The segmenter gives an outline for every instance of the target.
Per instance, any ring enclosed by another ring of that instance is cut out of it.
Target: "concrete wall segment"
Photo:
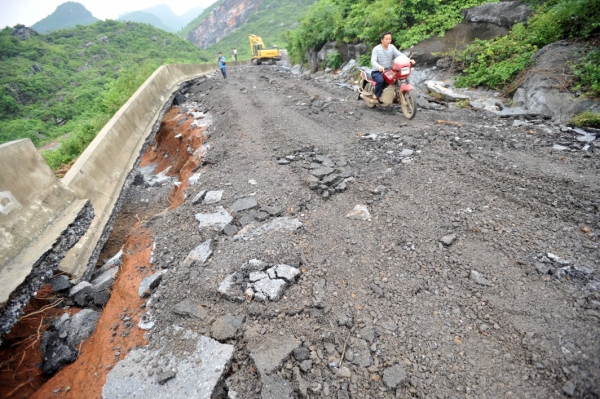
[[[16,287],[20,285],[31,272],[34,265],[54,244],[64,231],[75,219],[85,204],[85,200],[79,200],[74,192],[60,183],[29,139],[10,142],[0,145],[0,192],[9,193],[18,202],[18,206],[6,213],[0,213],[0,303],[4,303]]]

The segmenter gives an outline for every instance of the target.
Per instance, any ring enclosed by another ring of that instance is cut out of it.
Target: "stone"
[[[278,278],[283,279],[288,282],[293,282],[300,275],[301,271],[298,269],[284,264],[280,264],[270,269],[274,272],[275,277],[272,277],[269,275],[272,278]]]
[[[173,398],[174,393],[181,398],[201,398],[208,399],[212,398],[217,386],[229,369],[234,350],[234,345],[222,344],[215,340],[189,332],[190,340],[197,340],[194,351],[188,355],[174,354],[163,348],[159,350],[151,350],[147,348],[135,348],[108,373],[102,392],[102,398],[133,398],[132,393],[140,393],[144,397],[150,397],[157,399]],[[163,385],[159,384],[157,377],[149,376],[146,369],[147,365],[142,359],[157,358],[163,356],[171,360],[169,368],[177,371],[177,377],[169,380]],[[200,363],[195,362],[197,358],[202,359]]]
[[[201,173],[196,173],[189,177],[188,179],[188,183],[190,187],[193,186],[199,182],[201,175]]]
[[[337,377],[344,378],[351,378],[352,374],[351,375],[351,370],[347,367],[346,366],[342,366],[338,371],[336,374]]]
[[[243,227],[251,223],[255,220],[256,212],[252,211],[250,211],[242,216],[240,219],[240,225]]]
[[[253,197],[245,197],[247,198],[242,198],[235,201],[230,207],[231,211],[235,213],[244,211],[255,208],[258,205],[256,199]]]
[[[574,396],[576,388],[576,384],[572,381],[568,381],[563,385],[562,390],[566,395],[570,396]]]
[[[490,23],[507,28],[511,28],[515,23],[522,22],[526,22],[529,17],[533,14],[533,10],[525,3],[518,1],[505,1],[507,2],[493,3],[489,3],[479,6],[463,10],[461,13],[465,17],[465,21],[472,23]]]
[[[537,272],[541,274],[551,274],[551,272],[553,269],[550,265],[540,262],[535,262],[534,266]]]
[[[257,281],[254,286],[255,295],[261,293],[267,298],[272,301],[279,301],[283,293],[286,283],[284,280],[278,279],[272,279],[268,278]]]
[[[336,174],[332,174],[323,178],[322,183],[328,186],[335,186],[339,184],[342,180],[343,179],[341,175]]]
[[[219,207],[216,212],[212,213],[199,213],[194,216],[199,223],[199,229],[208,228],[213,228],[221,232],[227,224],[230,224],[233,218],[226,210],[221,207]]]
[[[86,293],[91,295],[93,291],[92,284],[86,281],[83,281],[78,284],[72,287],[68,295],[69,298],[73,298],[77,295],[82,293]]]
[[[238,231],[237,227],[231,224],[227,224],[223,229],[224,234],[225,234],[229,237],[233,237]]]
[[[101,314],[90,309],[84,309],[71,317],[67,330],[66,344],[73,348],[87,338],[91,333],[95,331],[97,322],[100,318]]]
[[[143,298],[148,297],[150,294],[152,289],[156,288],[160,283],[162,279],[163,274],[167,272],[167,269],[162,271],[154,274],[144,278],[140,284],[138,291],[139,296]]]
[[[399,155],[402,158],[404,158],[412,156],[414,153],[414,151],[410,149],[403,149]]]
[[[215,339],[219,341],[225,341],[229,339],[235,338],[237,332],[239,328],[243,323],[245,319],[245,316],[234,316],[230,314],[226,314],[228,315],[218,318],[213,324],[211,330],[211,336]]]
[[[319,167],[321,168],[314,169],[310,172],[312,175],[320,179],[321,179],[331,174],[335,171],[333,168],[327,167]]]
[[[175,378],[176,374],[174,371],[170,370],[165,372],[164,372],[157,375],[156,379],[158,383],[158,384],[163,385],[169,380]]]
[[[478,272],[474,270],[471,270],[469,275],[469,279],[480,285],[487,286],[491,286],[491,283]]]
[[[469,100],[469,96],[458,94],[454,92],[449,88],[448,88],[444,82],[438,81],[429,80],[425,82],[428,91],[430,92],[439,94],[446,101]]]
[[[310,371],[313,365],[312,361],[310,360],[305,360],[301,362],[299,366],[301,371],[302,370],[305,374],[306,373]]]
[[[238,273],[234,273],[227,276],[220,284],[218,288],[218,292],[225,296],[227,298],[231,300],[239,300],[243,299],[241,296],[241,288],[237,280],[239,276]]]
[[[68,290],[71,286],[71,283],[68,276],[64,275],[57,275],[50,279],[49,283],[54,293],[55,292],[64,292]]]
[[[208,316],[208,311],[201,304],[195,303],[190,299],[184,299],[184,300],[175,305],[172,309],[173,313],[180,316],[187,317],[191,317],[203,320]]]
[[[370,349],[368,344],[365,340],[356,338],[351,338],[351,347],[349,348],[352,352],[352,363],[360,367],[364,368],[369,367],[372,363],[372,358],[370,353]]]
[[[54,331],[52,332],[45,332],[42,337],[41,347],[43,364],[42,368],[44,375],[49,376],[53,375],[66,365],[75,361],[78,355],[78,351],[68,345],[58,337],[58,331]]]
[[[269,266],[264,262],[263,261],[256,259],[251,259],[243,264],[241,267],[242,272],[243,271],[263,271]]]
[[[293,350],[293,354],[294,358],[298,361],[303,361],[309,359],[310,355],[310,351],[305,347],[298,347]]]
[[[261,395],[261,399],[293,399],[293,387],[291,383],[275,374],[272,375],[265,375],[261,377],[262,383]]]
[[[95,291],[93,294],[93,300],[95,305],[98,306],[103,306],[109,301],[110,297],[110,293],[106,290],[101,290],[103,291]]]
[[[207,192],[206,190],[203,190],[201,191],[195,195],[192,201],[192,205],[196,205],[203,201],[204,198]]]
[[[187,256],[182,263],[182,266],[187,267],[191,266],[192,264],[196,264],[200,266],[204,264],[209,257],[210,257],[212,253],[211,246],[212,242],[210,238],[192,250]]]
[[[371,327],[365,327],[358,331],[359,336],[363,338],[370,342],[373,342],[375,338],[375,329]]]
[[[116,273],[118,272],[118,268],[114,267],[106,271],[91,281],[93,292],[97,292],[105,290],[111,287],[115,279]]]
[[[209,191],[205,194],[203,202],[203,204],[207,205],[216,203],[221,201],[223,193],[223,190],[220,190],[216,191]]]
[[[386,386],[390,388],[394,389],[399,385],[403,383],[407,380],[407,375],[405,371],[401,365],[397,364],[393,366],[385,369],[383,375],[383,380]]]
[[[371,220],[371,216],[366,206],[360,204],[355,206],[351,212],[346,215],[346,217],[355,220],[369,221]]]
[[[258,226],[251,224],[239,231],[233,239],[247,239],[260,236],[275,231],[292,231],[298,229],[303,225],[297,218],[285,217],[280,217],[272,219],[268,222]]]
[[[381,297],[385,294],[384,293],[381,287],[376,284],[371,284],[371,289],[377,296]]]
[[[267,273],[260,271],[258,272],[251,272],[249,276],[249,281],[253,283],[255,282],[269,277]]]
[[[457,238],[457,235],[453,233],[453,234],[448,235],[443,237],[440,241],[444,246],[448,247],[452,245],[453,245]]]
[[[292,336],[282,335],[265,335],[262,340],[248,343],[248,347],[250,355],[256,367],[262,376],[269,374],[276,370],[280,367],[284,360],[288,358],[293,351],[300,346],[300,342]]]
[[[351,315],[343,314],[343,313],[338,315],[337,320],[338,325],[342,326],[346,326],[348,328],[352,328],[354,325],[354,321],[352,316]]]
[[[259,211],[263,211],[267,213],[271,216],[279,216],[282,212],[282,207],[274,206],[262,206]]]
[[[313,285],[312,290],[312,300],[315,307],[319,308],[323,308],[326,300],[326,294],[327,296],[326,287],[327,281],[324,279],[320,279]]]

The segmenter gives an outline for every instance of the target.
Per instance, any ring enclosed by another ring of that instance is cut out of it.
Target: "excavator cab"
[[[249,40],[251,48],[252,58],[252,65],[259,65],[264,62],[273,63],[276,61],[281,60],[281,56],[278,47],[266,47],[261,37],[256,35],[249,35]]]

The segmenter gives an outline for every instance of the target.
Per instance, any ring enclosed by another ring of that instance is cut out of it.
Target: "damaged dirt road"
[[[102,390],[104,397],[340,398],[544,398],[569,396],[591,398],[600,396],[600,286],[598,236],[600,229],[600,153],[594,143],[580,143],[573,132],[545,120],[500,119],[489,113],[467,109],[419,110],[414,120],[405,120],[398,107],[370,109],[351,91],[321,78],[306,80],[280,67],[232,67],[227,81],[215,76],[200,80],[185,90],[187,99],[164,119],[179,123],[193,113],[208,126],[202,148],[199,142],[178,153],[204,151],[203,164],[189,166],[182,186],[175,177],[151,186],[140,179],[127,189],[117,225],[104,253],[108,258],[118,251],[137,218],[155,245],[148,270],[156,279],[147,302],[127,315],[147,329],[147,345],[117,355]],[[155,160],[176,159],[161,153],[160,143],[149,143]]]

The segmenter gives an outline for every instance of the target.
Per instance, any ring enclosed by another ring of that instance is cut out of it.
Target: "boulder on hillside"
[[[32,29],[23,25],[18,24],[14,26],[13,30],[11,33],[12,36],[16,37],[21,40],[26,40],[35,35],[37,35],[37,32],[36,32]]]
[[[588,109],[595,103],[586,97],[577,97],[564,89],[569,84],[564,80],[564,76],[568,76],[572,73],[566,61],[576,62],[580,59],[583,46],[576,44],[570,44],[564,40],[546,46],[532,56],[536,64],[525,73],[523,83],[516,91],[513,97],[513,106],[518,107],[555,118],[558,122],[567,122],[575,115]]]
[[[518,1],[507,1],[509,2],[489,3],[463,11],[464,21],[445,33],[443,37],[436,36],[425,40],[414,46],[413,53],[418,66],[434,66],[446,54],[456,51],[462,51],[476,39],[487,40],[507,34],[511,26],[517,22],[524,22],[531,15],[532,11],[527,5]]]
[[[533,11],[527,4],[519,1],[504,1],[506,2],[487,3],[480,6],[464,10],[460,13],[465,17],[465,22],[476,23],[491,23],[509,29],[516,23],[525,22],[532,15]]]

